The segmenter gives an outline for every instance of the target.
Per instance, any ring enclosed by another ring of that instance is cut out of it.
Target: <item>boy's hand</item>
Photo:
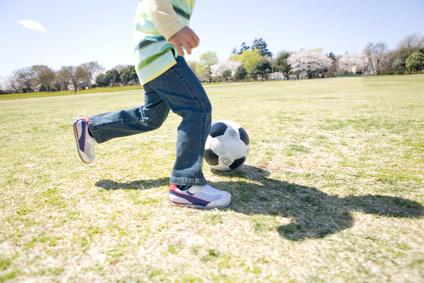
[[[183,47],[189,55],[191,54],[191,50],[199,45],[199,39],[197,35],[193,32],[193,30],[186,26],[178,32],[169,39],[169,42],[173,44],[175,47],[178,53],[182,56],[184,56],[184,52],[182,48]]]

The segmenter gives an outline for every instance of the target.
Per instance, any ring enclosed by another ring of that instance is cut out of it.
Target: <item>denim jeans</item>
[[[144,105],[136,108],[103,113],[89,117],[90,125],[90,132],[98,143],[103,143],[113,138],[122,137],[147,132],[159,128],[166,119],[170,109],[183,118],[178,128],[178,134],[176,148],[176,158],[169,183],[180,185],[205,185],[206,181],[203,175],[202,168],[205,144],[211,125],[211,105],[202,85],[186,63],[183,57],[176,57],[177,64],[160,76],[144,85],[145,95]]]

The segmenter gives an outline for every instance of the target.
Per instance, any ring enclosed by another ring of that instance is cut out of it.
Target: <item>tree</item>
[[[90,77],[91,77],[90,73],[84,68],[81,66],[76,67],[74,66],[68,66],[63,68],[68,73],[71,82],[74,87],[74,94],[76,94],[78,87],[83,81],[85,78]]]
[[[222,73],[222,77],[228,82],[228,80],[232,77],[232,73],[231,70],[228,69],[226,70]]]
[[[407,58],[405,64],[407,69],[413,71],[418,71],[424,68],[424,53],[418,52],[416,52]]]
[[[237,69],[234,75],[234,77],[236,81],[245,80],[245,79],[247,76],[247,72],[244,66],[242,65],[240,65]]]
[[[114,69],[118,71],[119,73],[124,69],[128,67],[130,65],[128,65],[119,64],[115,66],[111,69]]]
[[[267,73],[271,73],[272,72],[272,68],[271,64],[268,60],[264,59],[259,59],[249,70],[249,74],[253,76],[254,77],[259,74],[260,76],[261,74],[261,80],[264,81],[266,77],[265,77]]]
[[[40,84],[40,91],[46,91],[50,92],[51,90],[52,83],[54,82],[55,78],[55,72],[49,67],[45,65],[35,65],[31,67],[31,71],[34,73],[35,81],[39,86]]]
[[[344,55],[340,56],[337,60],[337,71],[340,73],[352,73],[354,74],[360,72],[364,69],[365,61],[366,60],[363,54],[349,54],[347,51]]]
[[[331,59],[332,62],[330,67],[328,71],[328,73],[332,74],[336,73],[337,69],[337,60],[336,56],[333,52],[329,52],[331,53],[327,54],[327,57]]]
[[[120,79],[123,85],[128,85],[128,83],[132,80],[136,80],[137,82],[138,77],[134,66],[132,65],[128,65],[128,66],[120,70]]]
[[[260,39],[255,39],[252,46],[251,47],[252,50],[257,49],[259,50],[259,55],[260,53],[263,57],[270,56],[268,57],[272,58],[272,53],[268,50],[266,41],[262,38],[258,38]]]
[[[119,83],[121,81],[120,78],[119,72],[115,69],[112,69],[108,71],[107,70],[104,80],[105,85],[109,86],[115,86],[115,83]]]
[[[81,64],[80,66],[92,74],[103,69],[103,66],[96,61],[91,61],[93,62],[85,63]]]
[[[231,57],[230,56],[230,60],[237,61],[243,64],[245,69],[248,70],[259,60],[264,58],[263,57],[262,54],[261,56],[258,49],[254,49],[256,50],[248,50],[241,52],[243,53],[239,55],[235,55]]]
[[[250,49],[249,45],[248,47],[244,41],[241,45],[241,47],[239,53],[240,54],[241,54],[245,51],[249,50]]]
[[[287,60],[290,55],[290,53],[286,52],[281,52],[277,59],[273,61],[273,67],[274,71],[281,72],[285,77],[288,81],[291,71],[291,67]]]
[[[236,48],[234,48],[231,53],[232,56],[237,55],[239,55],[243,53],[243,51],[246,51],[250,49],[250,47],[246,45],[246,42],[243,42],[241,45],[241,47],[238,52]]]
[[[323,54],[318,50],[310,51],[301,50],[300,52],[294,53],[289,56],[287,60],[291,67],[294,72],[299,71],[303,71],[307,72],[308,78],[312,78],[318,76],[318,74],[325,71],[330,67],[332,62],[330,58]]]
[[[385,65],[387,65],[389,57],[384,55],[386,55],[387,47],[386,43],[382,42],[377,42],[379,43],[369,43],[365,48],[363,52],[367,61],[367,64],[368,72],[372,74],[378,74],[378,70],[383,70]]]
[[[332,52],[331,52],[326,56],[328,57],[332,60],[333,60],[334,63],[336,61],[336,57],[334,53]]]
[[[6,94],[7,93],[3,88],[1,82],[0,83],[0,94]],[[0,78],[1,80],[1,76]]]
[[[3,82],[3,87],[6,91],[11,92],[20,93],[22,90],[23,86],[21,83],[21,81],[17,80],[16,76],[11,75],[7,77],[6,78]]]
[[[424,37],[417,33],[415,33],[407,36],[402,40],[398,43],[398,49],[407,49],[411,47],[424,47]]]
[[[398,43],[398,46],[391,56],[388,63],[389,67],[394,70],[406,70],[405,62],[406,64],[406,59],[414,53],[420,51],[420,49],[424,48],[424,36],[420,36],[419,34],[410,34]]]
[[[108,85],[105,83],[105,79],[106,75],[104,74],[100,74],[96,77],[95,81],[97,86],[100,87],[104,87]]]
[[[56,89],[60,91],[64,90],[68,90],[68,86],[71,78],[68,71],[66,67],[61,67],[61,69],[57,71],[55,77],[56,77],[55,82]]]
[[[35,82],[35,78],[34,73],[31,69],[31,67],[25,67],[13,72],[13,76],[14,75],[18,85],[22,86],[20,91],[25,92],[33,92],[33,86]]]
[[[93,62],[85,63],[81,64],[80,67],[85,70],[84,75],[85,76],[81,78],[81,87],[90,87],[92,83],[93,82],[94,82],[98,74],[104,71],[103,67],[96,61],[91,61]]]
[[[228,82],[228,78],[232,77],[232,75],[236,72],[237,68],[242,64],[240,62],[228,60],[228,61],[219,62],[211,66],[211,73],[212,77],[224,77]],[[225,71],[226,72],[226,76],[224,76]],[[228,73],[227,71],[229,71],[229,75]]]
[[[207,78],[210,81],[212,81],[212,75],[211,66],[217,63],[218,61],[218,57],[216,53],[214,52],[206,52],[200,56],[200,64],[198,69],[198,73],[199,77]]]

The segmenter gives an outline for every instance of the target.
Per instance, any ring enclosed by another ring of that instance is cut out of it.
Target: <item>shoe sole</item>
[[[197,205],[189,204],[185,204],[177,203],[170,201],[172,205],[183,207],[192,208],[200,209],[204,209],[209,210],[217,208],[220,209],[226,208],[230,206],[232,202],[232,199],[228,204],[220,206],[210,206],[212,207]]]
[[[79,138],[78,136],[76,127],[77,121],[75,121],[73,125],[73,130],[76,143],[77,149],[78,154],[80,158],[84,163],[89,164],[93,162],[95,160],[86,159],[86,156],[83,156],[82,152],[79,147]]]

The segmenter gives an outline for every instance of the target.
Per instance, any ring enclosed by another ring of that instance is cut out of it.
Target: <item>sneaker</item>
[[[225,191],[218,190],[208,185],[200,186],[183,186],[171,184],[169,192],[169,198],[172,204],[179,206],[191,207],[204,209],[223,208],[228,207],[231,202],[231,194]]]
[[[75,136],[78,153],[82,161],[88,164],[93,162],[95,158],[94,148],[97,143],[95,139],[91,137],[88,131],[89,123],[89,117],[82,117],[76,119],[73,125],[74,135]]]

